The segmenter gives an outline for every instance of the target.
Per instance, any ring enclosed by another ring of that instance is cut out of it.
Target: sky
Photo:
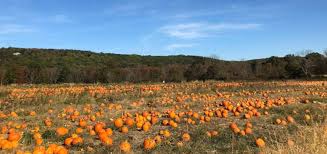
[[[238,60],[260,58],[275,56],[282,56],[310,49],[317,51],[321,51],[327,48],[327,0],[170,0],[98,0],[94,1],[86,0],[0,0],[0,47],[50,48],[88,50],[92,51],[125,54],[156,55],[177,55],[182,54],[186,55],[213,56],[228,60]]]

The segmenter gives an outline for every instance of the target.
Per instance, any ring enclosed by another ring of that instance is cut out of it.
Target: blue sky
[[[44,48],[61,48],[90,50],[98,52],[109,52],[125,54],[158,55],[174,55],[178,54],[208,56],[215,55],[223,59],[232,60],[260,58],[274,56],[283,56],[290,53],[294,53],[307,49],[321,51],[327,48],[327,0],[321,0],[199,0],[176,0],[172,1],[162,0],[98,0],[94,1],[86,0],[0,0],[0,46],[6,47],[11,46],[17,47]]]

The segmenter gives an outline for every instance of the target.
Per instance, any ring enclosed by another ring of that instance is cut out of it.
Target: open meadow
[[[327,81],[284,81],[238,82],[197,81],[197,82],[174,83],[118,84],[68,84],[46,85],[20,85],[0,86],[0,153],[111,153],[250,153],[327,153]]]

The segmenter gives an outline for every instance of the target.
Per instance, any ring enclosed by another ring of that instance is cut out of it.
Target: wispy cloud
[[[62,24],[73,23],[73,22],[72,18],[64,14],[53,14],[51,15],[42,16],[38,15],[30,15],[31,21],[37,23],[45,23],[58,24]]]
[[[178,19],[193,18],[209,16],[220,16],[220,15],[238,17],[244,18],[253,17],[271,17],[278,14],[279,13],[275,10],[280,10],[283,6],[278,4],[263,4],[255,6],[253,6],[242,4],[233,4],[228,6],[222,7],[218,9],[212,9],[192,10],[176,13],[173,15],[169,17],[171,18]]]
[[[112,16],[127,16],[144,15],[153,15],[157,13],[158,13],[158,11],[155,6],[156,6],[156,3],[151,1],[150,1],[146,3],[140,3],[136,1],[132,1],[128,2],[124,2],[126,3],[121,2],[113,5],[110,7],[104,9],[103,11],[105,15]]]
[[[205,37],[214,36],[218,34],[219,33],[221,33],[232,30],[240,30],[255,29],[261,26],[261,24],[256,24],[250,23],[252,24],[243,24],[223,23],[218,24],[202,23],[187,23],[185,24],[168,25],[160,28],[159,31],[171,37],[174,37],[182,39],[192,39]]]
[[[0,34],[9,34],[20,33],[35,32],[35,29],[33,29],[29,27],[23,25],[13,24],[2,24],[4,25],[0,25]]]
[[[113,6],[109,8],[104,9],[104,14],[107,15],[126,16],[131,16],[136,15],[141,12],[148,10],[144,8],[146,7],[145,5],[141,5],[137,3],[127,3],[125,4],[120,4]]]
[[[173,50],[187,48],[191,48],[197,45],[195,44],[170,44],[166,46],[165,49],[166,50]]]
[[[241,10],[237,10],[233,7],[232,7],[228,9],[212,10],[202,10],[192,11],[188,12],[178,13],[170,17],[175,18],[191,18],[195,17],[212,16],[216,15],[229,14],[238,12]]]
[[[105,13],[110,15],[115,14],[124,14],[134,12],[142,8],[141,6],[132,4],[127,4],[125,5],[118,5],[114,7],[108,8],[104,10]]]

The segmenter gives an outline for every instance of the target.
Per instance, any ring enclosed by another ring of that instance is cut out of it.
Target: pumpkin
[[[35,111],[31,111],[30,114],[30,116],[35,116],[36,114],[36,112]]]
[[[58,154],[68,154],[68,150],[67,149],[61,146],[57,146],[60,147],[61,147],[63,148],[59,148],[58,151],[57,149],[55,153]]]
[[[62,136],[67,134],[68,133],[68,129],[64,127],[60,127],[56,129],[56,132],[58,136]]]
[[[93,114],[90,118],[90,120],[94,122],[95,120],[96,122],[96,118]]]
[[[38,146],[34,148],[33,153],[34,154],[43,154],[47,151],[46,150],[44,146]]]
[[[175,112],[170,112],[169,115],[170,118],[172,119],[176,117],[176,116]]]
[[[232,129],[238,128],[237,124],[235,123],[231,123],[230,126],[231,130]]]
[[[171,135],[172,134],[168,131],[170,130],[164,130],[162,134],[166,137],[170,137]]]
[[[132,127],[134,124],[134,120],[133,119],[128,117],[125,121],[125,124],[130,127]]]
[[[252,124],[249,122],[247,122],[245,126],[248,128],[252,128]]]
[[[210,132],[211,136],[217,136],[218,135],[218,131],[213,131],[215,130],[211,131]]]
[[[281,124],[282,121],[280,119],[276,119],[276,124]]]
[[[287,126],[287,122],[284,120],[282,120],[280,124],[285,126],[286,124]]]
[[[79,127],[78,127],[75,132],[78,134],[79,134],[83,133],[83,129]]]
[[[136,126],[138,129],[138,130],[142,129],[144,122],[138,122],[137,121]]]
[[[179,147],[183,147],[184,145],[185,144],[181,141],[179,141],[175,144]]]
[[[151,126],[151,124],[147,122],[145,124],[144,123],[142,127],[143,131],[147,132],[148,130],[149,132],[149,130]]]
[[[72,144],[75,145],[83,143],[83,139],[81,137],[77,137],[73,139]]]
[[[47,150],[50,149],[54,152],[54,150],[59,146],[55,144],[51,144],[49,145]]]
[[[10,141],[6,140],[0,140],[0,148],[4,150],[11,149],[12,149],[12,145]]]
[[[294,144],[295,144],[293,140],[290,139],[289,138],[287,142],[288,146],[294,146]]]
[[[144,149],[146,150],[150,150],[154,148],[155,148],[156,144],[155,140],[151,139],[152,138],[148,138],[144,140],[143,145]]]
[[[106,126],[102,123],[98,123],[94,126],[94,130],[98,133],[101,129],[102,131],[104,126]]]
[[[195,112],[195,114],[194,112],[192,116],[197,119],[199,118],[199,114]]]
[[[121,142],[119,146],[121,151],[125,153],[127,153],[131,151],[131,147],[130,143],[126,140],[122,142]]]
[[[101,140],[109,136],[107,134],[106,132],[102,132],[98,134],[99,139]]]
[[[151,123],[152,125],[158,122],[158,118],[154,116],[152,116],[151,119]]]
[[[161,141],[161,136],[158,135],[154,137],[154,139],[157,144],[161,143],[162,139]]]
[[[105,131],[105,133],[108,135],[106,136],[110,136],[114,133],[113,132],[111,128],[107,128]]]
[[[102,144],[109,146],[112,146],[113,145],[113,141],[112,138],[108,137],[105,137],[101,139]]]
[[[90,129],[89,134],[92,136],[96,135],[96,132],[93,130],[91,130]]]
[[[8,129],[8,127],[7,126],[3,126],[2,128],[1,126],[1,133],[3,134],[7,133]]]
[[[208,122],[212,119],[210,117],[206,116],[204,120],[207,122]]]
[[[162,121],[162,123],[164,126],[168,125],[169,121],[166,119]]]
[[[34,139],[42,138],[42,135],[40,133],[36,132],[33,136]]]
[[[190,141],[191,137],[188,133],[184,133],[182,136],[182,140],[185,142]]]
[[[243,130],[242,130],[238,133],[242,136],[246,135],[246,132]]]
[[[256,141],[256,145],[259,147],[265,147],[265,143],[263,139],[259,138],[257,138]]]
[[[232,129],[235,134],[239,133],[241,131],[238,127],[233,129]]]
[[[44,122],[46,126],[50,127],[52,125],[52,121],[50,119],[46,119]]]
[[[305,113],[304,120],[309,121],[311,118],[311,116],[307,114],[306,115]]]
[[[79,122],[79,126],[82,127],[83,127],[87,126],[87,122],[83,120],[80,120]]]
[[[123,122],[122,118],[119,118],[114,121],[114,125],[118,128],[122,127],[123,126]]]
[[[36,141],[36,145],[41,145],[43,143],[43,139],[41,138],[37,138]]]
[[[120,128],[122,129],[120,131],[123,133],[128,133],[128,127],[124,126]]]
[[[64,142],[65,145],[67,146],[71,146],[73,139],[74,138],[66,138]]]
[[[8,141],[16,141],[20,140],[21,136],[19,133],[12,132],[14,133],[9,133],[8,136]]]
[[[250,114],[246,114],[244,115],[245,119],[250,119],[251,117],[251,115]]]
[[[252,134],[252,129],[248,127],[246,128],[245,129],[245,133],[248,134]]]

